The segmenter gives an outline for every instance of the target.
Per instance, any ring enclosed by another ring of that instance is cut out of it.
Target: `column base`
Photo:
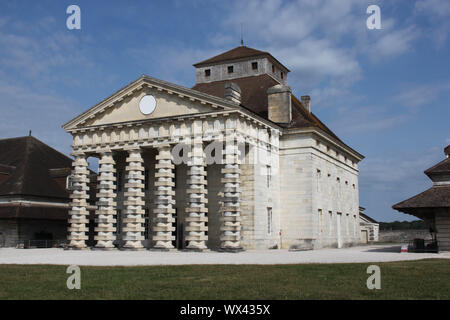
[[[210,252],[211,250],[207,248],[185,248],[180,251],[187,252]]]
[[[157,248],[154,247],[147,249],[148,251],[159,252],[175,252],[178,250],[175,248]]]
[[[225,247],[223,248],[219,248],[218,251],[219,252],[236,253],[246,251],[241,247]]]
[[[117,250],[122,251],[144,251],[147,249],[143,247],[144,248],[136,248],[126,247],[122,247]]]
[[[84,250],[91,250],[91,248],[89,247],[64,247],[64,250],[72,250],[76,251],[75,250],[79,251]]]
[[[94,251],[115,251],[119,249],[115,247],[114,247],[92,247],[91,250]]]

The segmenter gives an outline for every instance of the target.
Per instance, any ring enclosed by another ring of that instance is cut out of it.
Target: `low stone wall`
[[[379,230],[379,242],[405,243],[416,238],[426,239],[427,240],[431,240],[431,235],[428,229],[423,230]]]

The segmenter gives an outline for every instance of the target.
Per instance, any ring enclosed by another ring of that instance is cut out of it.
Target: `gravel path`
[[[428,253],[400,253],[400,246],[377,245],[375,246],[365,246],[337,249],[331,248],[309,251],[267,250],[258,251],[252,250],[236,253],[205,252],[201,253],[176,251],[172,252],[132,251],[94,251],[88,250],[78,251],[58,249],[24,249],[0,248],[0,264],[45,264],[68,265],[115,266],[160,265],[207,264],[291,264],[314,263],[344,263],[367,262],[380,262],[423,259],[428,258],[443,258],[450,259],[450,252],[436,254]]]

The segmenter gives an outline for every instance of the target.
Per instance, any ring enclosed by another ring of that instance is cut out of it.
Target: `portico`
[[[119,245],[123,249],[137,250],[146,248],[168,250],[175,248],[201,251],[209,248],[235,251],[242,250],[242,217],[250,213],[242,211],[242,185],[250,191],[254,186],[241,180],[242,171],[241,164],[257,150],[264,150],[269,154],[278,152],[278,129],[263,119],[256,120],[248,116],[235,102],[224,99],[211,101],[211,97],[191,97],[158,84],[158,80],[142,77],[129,86],[128,90],[109,103],[97,106],[64,127],[74,136],[73,153],[74,158],[72,204],[69,234],[70,248],[86,248],[87,233],[89,229],[87,172],[89,156],[98,158],[99,166],[95,219],[95,248],[112,249]],[[103,123],[103,116],[112,116],[123,108],[138,107],[138,99],[151,94],[159,102],[156,110],[172,100],[189,104],[189,110],[202,111],[185,115],[132,120],[116,123]],[[184,175],[184,183],[177,185],[176,175]],[[208,181],[216,185],[212,194],[208,189]],[[209,228],[214,228],[211,234],[218,239],[210,239]]]

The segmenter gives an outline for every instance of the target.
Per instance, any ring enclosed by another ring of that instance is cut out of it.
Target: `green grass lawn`
[[[372,263],[381,267],[381,290],[369,290],[366,286],[366,280],[370,275],[365,272],[370,263],[335,264],[273,265],[268,266],[248,265],[196,265],[174,266],[125,267],[81,267],[81,290],[69,290],[66,286],[66,280],[70,275],[66,273],[67,266],[35,265],[0,265],[0,299],[180,299],[363,299],[450,299],[450,260],[440,259],[430,259],[418,261],[381,263]]]

